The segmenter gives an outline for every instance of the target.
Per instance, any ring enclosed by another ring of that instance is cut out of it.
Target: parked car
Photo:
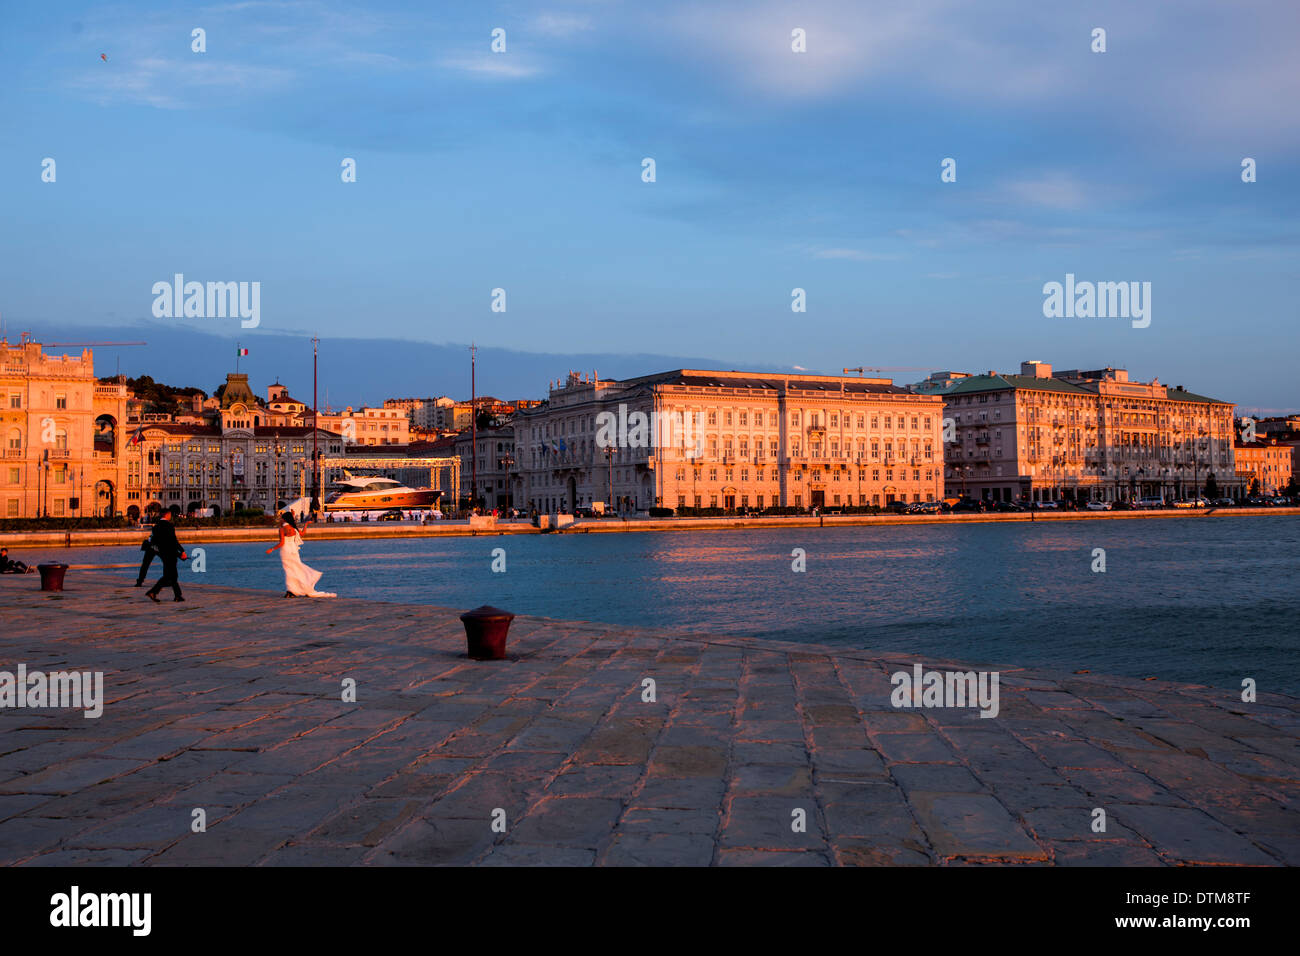
[[[1136,507],[1140,509],[1155,509],[1168,507],[1162,496],[1143,496],[1136,503]]]
[[[1086,505],[1086,509],[1090,511],[1108,511],[1112,510],[1112,503],[1107,501],[1095,500],[1089,500]]]
[[[1000,513],[1017,513],[1026,510],[1021,505],[1008,501],[997,501],[993,507],[994,511]]]
[[[1040,510],[1058,510],[1059,506],[1057,501],[1040,501],[1035,504],[1034,507]]]
[[[377,520],[382,521],[400,521],[405,519],[405,513],[400,509],[395,508],[384,512],[378,516]]]
[[[1213,500],[1212,505],[1215,507],[1233,507],[1236,503],[1232,498],[1218,498]]]
[[[909,503],[901,501],[896,501],[886,504],[883,510],[888,513],[897,514],[905,514],[909,513]]]
[[[1124,511],[1135,510],[1135,507],[1133,503],[1121,500],[1111,503],[1111,511]]]
[[[959,501],[950,508],[953,513],[981,513],[985,511],[984,504],[980,501],[968,498]]]

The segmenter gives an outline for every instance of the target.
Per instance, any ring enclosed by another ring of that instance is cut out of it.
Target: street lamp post
[[[608,473],[607,486],[610,512],[612,513],[614,509],[614,499],[612,469],[612,460],[616,449],[609,445],[605,450],[608,466]]]
[[[280,453],[280,447],[277,433],[273,437],[271,448],[273,458],[272,463],[273,474],[272,475],[272,497],[271,502],[272,506],[271,511],[278,511],[279,506],[278,497],[278,464]]]
[[[514,457],[508,452],[507,452],[497,459],[499,469],[505,472],[506,478],[506,487],[512,489],[512,482],[510,470],[515,463]],[[512,508],[514,495],[513,490],[511,490],[511,504]]]
[[[1200,442],[1206,433],[1204,428],[1199,428],[1197,436],[1193,442],[1194,477],[1193,498],[1199,498],[1199,459],[1198,455]]]

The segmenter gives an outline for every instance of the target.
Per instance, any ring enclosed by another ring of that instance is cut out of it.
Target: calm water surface
[[[1242,677],[1254,677],[1262,689],[1300,695],[1297,586],[1300,582],[1300,517],[1191,518],[1181,519],[661,533],[522,536],[403,540],[305,541],[302,558],[325,575],[319,587],[352,596],[470,608],[487,602],[520,613],[558,618],[717,632],[906,652],[998,665],[1040,666],[1239,687]],[[185,580],[284,591],[278,556],[263,553],[273,539],[264,544],[207,544],[205,574],[182,573]],[[58,558],[73,563],[139,561],[134,548],[58,549]],[[506,549],[507,573],[491,572],[493,548]],[[805,574],[790,570],[795,547],[807,551]],[[1105,548],[1106,573],[1092,572],[1094,548]],[[14,553],[30,563],[37,551]]]

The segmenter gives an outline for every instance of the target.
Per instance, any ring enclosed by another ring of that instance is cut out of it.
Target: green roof
[[[1167,390],[1167,399],[1172,400],[1200,403],[1221,404],[1235,404],[1205,396],[1185,390],[1180,390],[1170,387]]]
[[[1096,394],[1081,387],[1059,379],[1049,378],[1039,378],[1016,375],[976,375],[963,378],[948,386],[920,387],[918,391],[929,394],[950,395],[1014,389],[1024,389],[1086,394]]]
[[[989,375],[975,375],[960,379],[946,386],[920,384],[915,389],[918,393],[946,396],[1013,389],[1045,391],[1096,396],[1099,391],[1056,378],[1038,378],[1030,376],[993,374]],[[1227,405],[1231,403],[1208,397],[1184,390],[1167,387],[1167,400]]]

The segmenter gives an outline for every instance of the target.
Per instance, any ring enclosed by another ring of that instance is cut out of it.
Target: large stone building
[[[919,392],[943,397],[947,422],[945,460],[948,493],[992,500],[1117,500],[1145,496],[1186,497],[1203,488],[1210,473],[1222,489],[1235,477],[1233,404],[1158,383],[1130,381],[1126,369],[1054,371],[1043,362],[1024,362],[1019,374],[944,375],[912,387]]]
[[[476,433],[468,429],[456,436],[454,443],[455,451],[460,460],[460,476],[463,494],[468,497],[471,493],[471,487],[477,482],[475,500],[479,506],[488,510],[509,508],[515,505],[514,493],[515,489],[511,477],[516,463],[514,455],[516,435],[513,422],[505,420],[477,429]],[[476,463],[471,457],[471,446],[476,441]]]
[[[285,410],[264,407],[250,389],[247,374],[229,374],[219,402],[219,421],[202,425],[173,422],[143,422],[132,433],[123,454],[126,460],[125,512],[129,518],[154,513],[174,505],[187,512],[199,508],[212,508],[216,514],[249,507],[267,510],[311,494],[312,427],[278,423]],[[342,436],[322,429],[316,435],[317,452],[323,457],[343,454]]]
[[[126,477],[124,448],[128,393],[123,381],[101,382],[95,377],[91,350],[83,350],[80,356],[46,354],[41,344],[28,340],[25,334],[17,345],[0,338],[0,435],[3,439],[4,459],[0,483],[0,517],[117,515],[123,510],[122,493]]]
[[[722,510],[864,506],[938,499],[942,491],[941,398],[914,394],[887,379],[684,369],[620,381],[570,373],[563,383],[553,383],[546,402],[517,412],[515,419],[515,504],[544,511],[562,510],[604,502],[620,510],[717,508]]]

